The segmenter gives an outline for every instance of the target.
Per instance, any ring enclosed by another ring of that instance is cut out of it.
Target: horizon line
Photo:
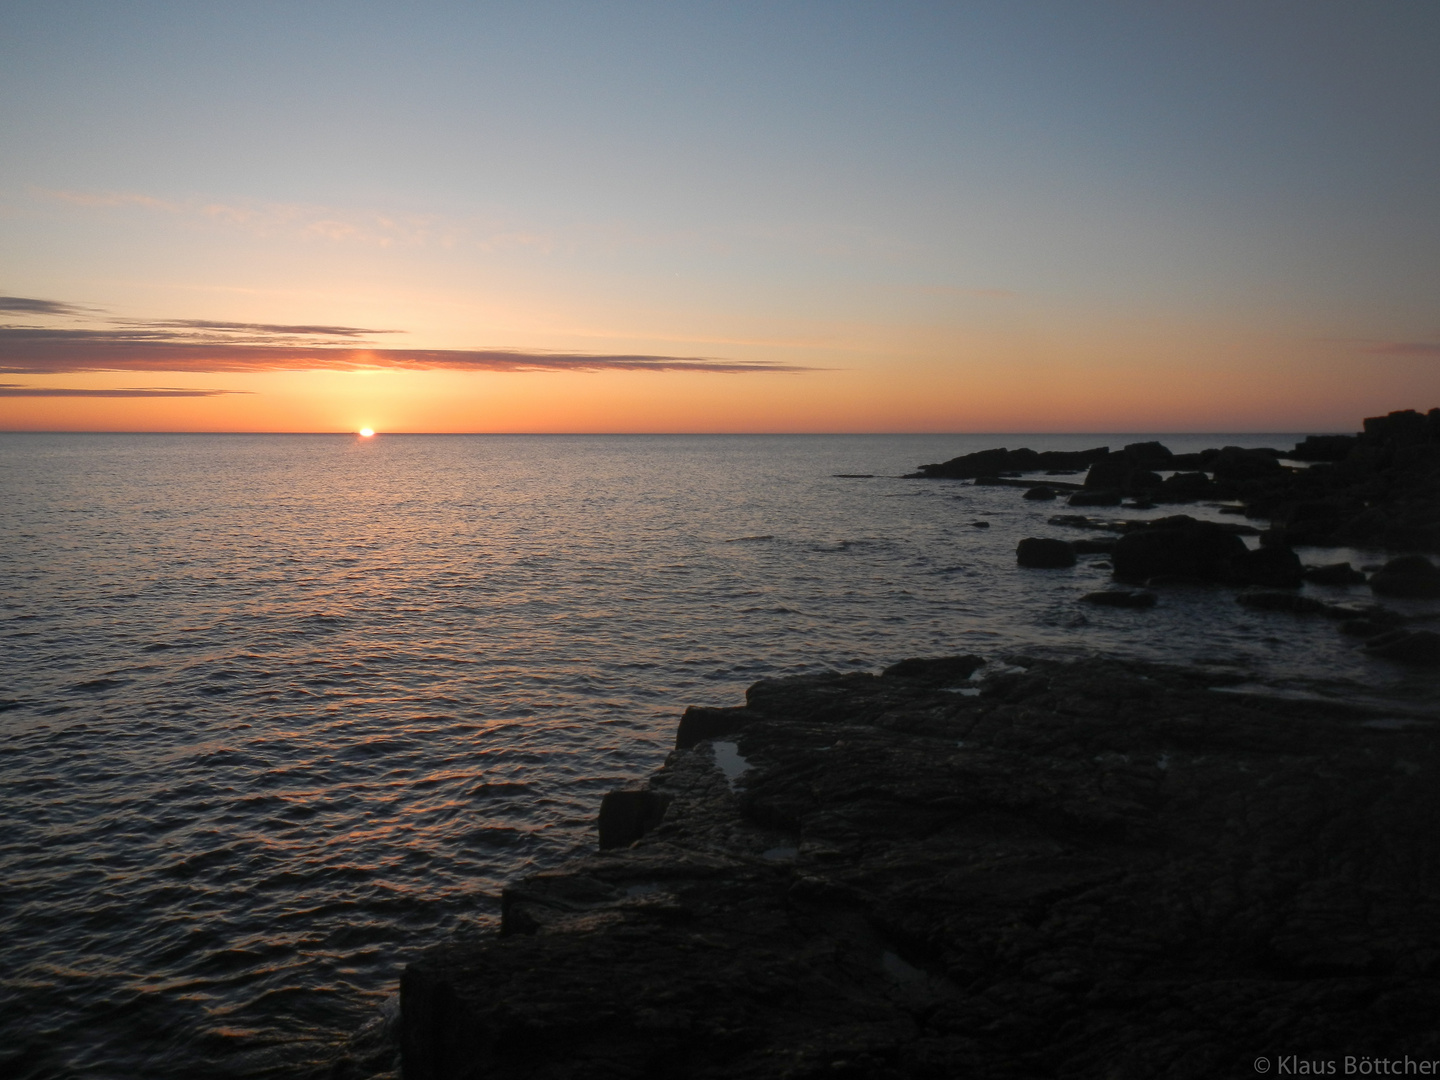
[[[1021,430],[953,431],[515,431],[376,431],[366,439],[375,439],[384,436],[449,436],[700,437],[786,436],[791,437],[880,436],[982,436],[1053,435],[1076,436],[1157,435],[1173,436],[1186,435],[1305,435],[1358,434],[1358,431],[1299,429],[1286,431],[1260,428],[1248,430],[1104,430],[1071,431]],[[0,435],[149,435],[340,436],[361,437],[358,430],[275,431],[255,430],[168,430],[0,428]]]

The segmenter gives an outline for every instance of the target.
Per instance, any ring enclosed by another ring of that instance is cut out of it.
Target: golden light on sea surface
[[[375,433],[373,429],[368,427],[360,428],[358,433],[361,438],[371,438]]]

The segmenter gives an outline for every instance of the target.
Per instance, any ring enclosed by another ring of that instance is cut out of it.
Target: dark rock
[[[976,520],[969,523],[971,526],[977,528],[988,528],[992,525],[990,522],[982,520]]]
[[[1118,490],[1090,490],[1073,493],[1067,501],[1068,505],[1077,506],[1118,506],[1123,498]]]
[[[1156,498],[1163,502],[1178,502],[1195,501],[1213,497],[1215,493],[1215,486],[1205,472],[1176,472],[1162,481],[1156,494]]]
[[[1084,595],[1081,601],[1102,606],[1142,609],[1153,607],[1157,601],[1156,595],[1152,592],[1124,590],[1105,590]]]
[[[1440,409],[1431,409],[1428,415],[1423,415],[1414,410],[1393,411],[1385,416],[1364,419],[1364,434],[1368,439],[1382,443],[1392,443],[1404,446],[1440,439]]]
[[[984,659],[975,655],[968,655],[906,659],[885,669],[882,673],[882,678],[907,680],[920,685],[940,687],[951,686],[967,681],[974,672],[985,665]]]
[[[1118,542],[1118,538],[1085,538],[1072,542],[1072,547],[1077,555],[1086,554],[1111,554]]]
[[[1440,666],[1440,633],[1428,630],[1394,630],[1371,638],[1365,645],[1365,650],[1373,655],[1407,664],[1432,667]]]
[[[1208,456],[1205,465],[1206,470],[1212,473],[1217,483],[1273,478],[1284,475],[1288,470],[1278,462],[1279,451],[1264,448],[1250,449],[1231,446],[1223,448],[1212,456]]]
[[[1148,520],[1128,520],[1121,523],[1122,532],[1127,532],[1151,529],[1188,528],[1197,523],[1197,519],[1183,514]],[[1261,534],[1261,530],[1247,524],[1228,522],[1202,522],[1206,527],[1213,528],[1233,536],[1257,536]]]
[[[1293,460],[1312,462],[1336,462],[1345,460],[1358,442],[1355,435],[1321,435],[1307,437],[1285,456]]]
[[[1304,580],[1315,584],[1337,586],[1360,584],[1366,582],[1366,574],[1353,568],[1347,561],[1323,566],[1306,567],[1304,571]]]
[[[665,820],[628,849],[577,858],[505,889],[501,935],[435,947],[408,965],[401,983],[401,1037],[406,1080],[617,1080],[621,1077],[747,1080],[840,1076],[903,1080],[1253,1075],[1253,1060],[1289,1055],[1339,1062],[1345,1054],[1437,1059],[1440,862],[1432,855],[1440,814],[1440,741],[1431,723],[1378,723],[1380,715],[1328,703],[1213,692],[1215,675],[1135,664],[1025,662],[1030,670],[991,677],[978,698],[937,691],[904,679],[813,676],[759,693],[785,709],[756,714],[736,738],[751,770],[737,792],[717,770],[707,742],[672,754],[648,787],[673,799]]]
[[[1047,520],[1050,525],[1067,527],[1093,529],[1121,533],[1160,528],[1187,528],[1198,520],[1188,515],[1175,515],[1154,519],[1111,519],[1072,514],[1051,516]],[[1222,522],[1210,523],[1215,528],[1235,536],[1257,535],[1261,531],[1253,526],[1240,523]]]
[[[1028,500],[1034,500],[1038,501],[1049,500],[1054,500],[1058,494],[1053,487],[1045,485],[1031,487],[1031,488],[1025,492],[1024,498]]]
[[[1250,555],[1243,540],[1216,523],[1173,518],[1126,533],[1117,544],[1111,556],[1115,566],[1114,575],[1118,580],[1140,582],[1161,576],[1208,581],[1232,580],[1237,569]]]
[[[1073,546],[1066,541],[1048,538],[1026,538],[1021,540],[1017,546],[1017,564],[1029,568],[1063,568],[1075,566],[1076,556]]]
[[[1161,477],[1144,464],[1122,451],[1096,461],[1091,467],[1084,482],[1086,491],[1117,491],[1124,495],[1134,495],[1155,490],[1161,486]]]
[[[1121,453],[1135,463],[1137,467],[1153,470],[1160,470],[1172,468],[1175,455],[1166,447],[1158,441],[1128,444],[1124,447]]]
[[[1376,605],[1356,611],[1346,611],[1336,604],[1332,609],[1333,616],[1343,618],[1339,629],[1347,635],[1364,638],[1371,638],[1396,630],[1407,621],[1402,614]]]
[[[1350,520],[1364,512],[1364,503],[1340,497],[1315,500],[1307,500],[1280,507],[1273,516],[1277,527],[1283,530],[1287,541],[1292,544],[1311,544],[1328,542],[1335,532]]]
[[[1423,556],[1413,555],[1392,559],[1369,578],[1371,590],[1382,595],[1406,598],[1431,598],[1440,596],[1440,569]]]
[[[1027,448],[1012,451],[1002,448],[981,451],[961,456],[939,464],[920,465],[917,473],[909,474],[909,478],[938,478],[971,479],[998,475],[1008,472],[1027,472],[1056,469],[1077,470],[1089,466],[1091,462],[1108,454],[1108,448],[1101,447],[1092,450],[1071,452],[1061,451],[1036,452]]]
[[[662,820],[669,801],[669,797],[646,790],[617,790],[605,794],[600,807],[598,827],[600,848],[624,847],[641,838]]]
[[[1257,549],[1248,551],[1232,565],[1232,580],[1237,583],[1275,588],[1298,588],[1303,582],[1304,568],[1297,554],[1287,547],[1263,546]]]
[[[1365,431],[1358,436],[1318,436],[1306,439],[1289,453],[1272,448],[1228,446],[1190,454],[1171,454],[1157,443],[1134,443],[1112,454],[1100,447],[1063,461],[1026,449],[981,451],[940,465],[924,466],[916,476],[952,476],[1029,487],[1042,481],[1006,479],[1001,475],[1071,467],[1082,459],[1089,467],[1082,489],[1068,499],[1074,507],[1116,505],[1127,498],[1139,505],[1221,499],[1242,504],[1222,507],[1222,511],[1271,520],[1285,544],[1371,547],[1440,553],[1440,408],[1425,414],[1410,410],[1365,419]],[[1281,465],[1282,456],[1314,461],[1307,469]],[[1059,482],[1043,481],[1063,494],[1067,489]],[[1162,482],[1155,469],[1175,470]]]
[[[751,718],[752,714],[743,709],[722,709],[692,706],[686,709],[678,725],[676,739],[676,749],[688,749],[702,741],[733,734]]]

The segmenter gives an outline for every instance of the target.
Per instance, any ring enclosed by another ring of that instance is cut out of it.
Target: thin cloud
[[[1372,345],[1363,351],[1371,354],[1397,356],[1419,356],[1440,357],[1440,343],[1428,342],[1385,342]]]
[[[306,335],[335,336],[353,338],[377,334],[393,334],[406,332],[398,330],[319,325],[293,325],[226,322],[202,320],[179,320],[155,321],[125,320],[122,325],[160,330],[175,329],[229,331],[243,331],[279,335]]]
[[[56,327],[0,324],[0,374],[40,375],[100,371],[161,371],[205,373],[299,370],[458,370],[511,372],[633,370],[727,373],[808,371],[816,369],[764,361],[738,361],[689,356],[568,352],[522,349],[414,349],[377,347],[365,338],[405,331],[319,324],[274,324],[192,319],[144,320],[113,318],[91,320],[92,327]],[[24,313],[72,314],[85,309],[59,302],[14,298]]]
[[[249,392],[218,389],[161,388],[62,388],[30,387],[17,384],[0,384],[0,397],[52,397],[131,398],[186,398],[218,396]]]
[[[35,315],[68,316],[88,314],[87,310],[75,305],[43,299],[8,296],[0,296],[0,312]]]
[[[246,342],[196,340],[184,334],[156,329],[125,331],[48,329],[0,326],[0,374],[50,374],[116,370],[215,373],[292,370],[456,370],[514,372],[631,370],[737,373],[751,372],[794,373],[816,369],[761,361],[734,361],[709,358],[630,354],[602,354],[503,349],[449,350],[348,348],[309,344],[257,344]]]

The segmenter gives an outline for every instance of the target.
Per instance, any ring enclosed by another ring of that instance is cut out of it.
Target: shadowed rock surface
[[[1017,544],[1017,564],[1022,567],[1035,568],[1066,568],[1076,565],[1076,552],[1069,542],[1057,539],[1032,537],[1023,539]]]
[[[1382,595],[1412,598],[1431,598],[1440,596],[1440,569],[1423,556],[1407,556],[1388,561],[1369,581],[1373,592]]]
[[[500,936],[435,948],[407,969],[401,988],[405,1076],[411,1080],[439,1078],[1165,1077],[1249,1076],[1256,1055],[1440,1057],[1440,846],[1440,745],[1433,721],[1375,715],[1339,705],[1217,692],[1218,675],[1131,663],[1018,661],[973,689],[974,657],[907,661],[878,676],[849,673],[760,682],[743,707],[688,711],[677,749],[644,790],[663,811],[631,846],[588,856],[518,882],[505,892]]]

